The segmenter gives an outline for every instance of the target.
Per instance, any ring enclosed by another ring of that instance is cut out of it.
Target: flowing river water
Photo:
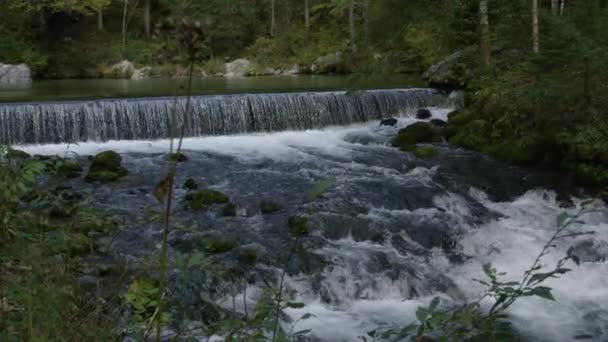
[[[220,206],[199,212],[190,211],[177,204],[175,214],[183,224],[169,235],[172,248],[208,233],[239,240],[240,249],[246,246],[258,250],[261,264],[280,258],[288,247],[287,218],[296,214],[309,216],[314,233],[308,246],[313,258],[295,257],[288,265],[287,289],[295,290],[295,300],[306,304],[303,308],[286,309],[291,322],[284,321],[285,330],[310,330],[311,341],[357,341],[358,337],[377,327],[404,326],[414,321],[416,307],[428,304],[433,297],[440,296],[444,305],[476,300],[483,292],[483,287],[472,279],[484,279],[482,265],[491,263],[513,280],[519,280],[556,228],[556,217],[564,210],[574,212],[586,197],[582,194],[573,199],[574,206],[565,210],[556,198],[558,180],[546,173],[511,166],[482,155],[445,144],[438,144],[439,155],[425,160],[391,147],[389,141],[401,128],[419,120],[413,118],[416,106],[432,106],[433,118],[445,118],[450,110],[446,105],[426,97],[406,104],[392,115],[399,115],[398,127],[381,127],[375,109],[332,107],[336,116],[363,111],[367,116],[319,125],[290,127],[262,132],[248,131],[235,135],[195,136],[184,139],[184,151],[189,160],[179,165],[177,185],[192,177],[203,187],[224,192],[238,208],[236,217],[222,217]],[[608,340],[608,263],[603,262],[608,253],[608,215],[602,203],[595,202],[601,210],[583,217],[585,224],[579,229],[596,231],[596,235],[560,242],[544,260],[543,265],[552,265],[565,254],[569,246],[575,245],[583,260],[580,266],[569,265],[573,270],[559,279],[549,279],[546,285],[553,288],[556,301],[528,298],[518,301],[509,311],[517,331],[525,341]],[[112,243],[111,252],[140,258],[157,252],[161,225],[135,219],[148,210],[159,208],[152,190],[166,169],[167,139],[141,139],[133,140],[27,145],[21,147],[29,153],[65,155],[79,159],[106,150],[119,151],[130,175],[111,186],[72,181],[72,186],[94,195],[94,203],[124,218],[126,224]],[[257,205],[263,198],[280,202],[284,210],[272,215],[261,215]],[[254,283],[248,286],[246,299],[252,307],[260,294],[260,284]],[[320,181],[331,185],[319,196],[310,197],[311,191]],[[182,280],[176,270],[171,279],[173,289],[179,294]],[[177,189],[175,196],[177,203],[182,202],[187,190]],[[243,310],[242,293],[238,293],[237,310]],[[307,320],[297,320],[307,313],[313,314]],[[196,281],[189,291],[197,291]]]

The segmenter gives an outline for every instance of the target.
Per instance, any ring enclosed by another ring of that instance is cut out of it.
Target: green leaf
[[[416,311],[416,318],[422,323],[426,321],[428,317],[429,313],[428,309],[423,307],[419,307]]]
[[[563,227],[566,221],[566,220],[570,218],[570,216],[567,212],[563,212],[557,217],[556,221],[557,227]]]
[[[552,288],[541,286],[537,286],[539,287],[535,287],[532,291],[532,294],[542,298],[550,300],[555,301],[555,299],[552,294],[551,292]]]
[[[428,310],[431,312],[434,312],[437,307],[438,306],[440,302],[440,298],[439,297],[435,297],[431,302]]]
[[[298,309],[304,308],[305,306],[305,304],[300,302],[289,302],[285,305],[289,308]]]
[[[321,196],[332,188],[336,182],[336,178],[335,177],[331,177],[320,181],[314,185],[310,192],[309,192],[307,197],[309,201],[313,201],[321,197]]]

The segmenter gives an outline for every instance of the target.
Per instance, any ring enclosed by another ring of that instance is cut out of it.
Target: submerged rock
[[[168,156],[168,159],[171,161],[179,162],[183,162],[188,160],[188,158],[185,154],[181,153],[173,153]]]
[[[393,146],[398,147],[403,149],[407,149],[411,146],[420,143],[432,143],[441,142],[442,140],[441,132],[435,128],[430,123],[422,122],[418,122],[400,130],[399,133],[392,141]]]
[[[105,151],[94,156],[88,173],[85,179],[88,182],[96,181],[107,182],[115,181],[116,180],[127,175],[128,171],[121,166],[122,158],[119,154],[113,151]]]
[[[196,191],[188,193],[185,198],[185,204],[186,208],[194,210],[199,210],[206,209],[210,206],[214,204],[220,204],[229,203],[229,198],[224,194],[218,191],[209,189],[204,190]]]
[[[31,72],[28,66],[24,64],[15,65],[5,64],[0,63],[0,84],[8,84],[29,83],[32,81]]]
[[[57,174],[60,176],[67,178],[75,178],[79,177],[82,171],[82,167],[76,162],[71,161],[68,161],[61,163],[57,169]]]
[[[572,255],[576,256],[580,262],[605,262],[608,258],[608,242],[601,240],[590,238],[577,243],[573,246]]]
[[[397,124],[398,120],[394,118],[389,118],[381,120],[379,125],[382,126],[394,126]]]
[[[270,200],[262,200],[259,205],[261,213],[266,215],[267,214],[272,214],[278,212],[282,210],[282,205],[274,201]]]
[[[431,119],[430,122],[433,125],[437,127],[444,127],[448,125],[448,123],[443,120],[439,119]]]
[[[225,205],[222,210],[222,216],[227,217],[232,217],[236,216],[237,212],[237,208],[235,204],[233,203],[229,203]]]
[[[416,117],[418,119],[427,119],[431,117],[432,115],[431,111],[429,109],[423,108],[421,108],[417,110]]]
[[[183,188],[190,190],[194,190],[198,189],[198,184],[194,179],[190,178],[185,181]]]
[[[27,153],[21,150],[17,150],[15,149],[9,148],[6,155],[8,158],[15,159],[28,159],[31,157],[30,154]]]
[[[438,153],[438,149],[432,146],[419,146],[414,149],[414,153],[416,157],[421,158],[430,158],[436,156]]]

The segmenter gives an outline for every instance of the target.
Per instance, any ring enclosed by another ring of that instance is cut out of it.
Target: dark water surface
[[[206,95],[244,93],[262,93],[316,91],[370,89],[410,88],[423,86],[424,84],[418,75],[337,75],[333,76],[313,75],[283,76],[234,78],[211,77],[195,79],[193,85],[193,95]],[[68,79],[64,80],[51,80],[35,81],[29,85],[0,85],[0,102],[50,101],[101,98],[142,97],[172,96],[187,83],[185,79],[116,80],[109,79]]]

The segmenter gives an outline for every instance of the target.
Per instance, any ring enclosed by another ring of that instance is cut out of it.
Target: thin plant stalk
[[[156,341],[160,342],[161,338],[162,320],[162,316],[164,304],[167,279],[168,237],[171,221],[172,199],[174,183],[177,168],[177,161],[172,158],[173,154],[173,149],[174,131],[172,127],[170,139],[170,150],[168,167],[168,171],[165,179],[166,183],[165,185],[167,190],[165,204],[164,220],[163,225],[161,248],[159,259],[159,279],[158,302],[158,311],[156,319]],[[180,153],[182,147],[188,120],[191,102],[192,85],[193,77],[194,61],[190,60],[188,82],[186,93],[187,98],[177,146],[175,154]],[[175,109],[172,125],[174,128],[175,126]]]
[[[280,278],[278,290],[276,298],[275,318],[273,334],[272,338],[272,342],[276,342],[276,337],[278,332],[280,316],[280,312],[284,287],[284,283],[287,270],[287,263],[290,261],[298,247],[300,238],[301,237],[297,236],[294,241],[293,245],[285,261]]]

